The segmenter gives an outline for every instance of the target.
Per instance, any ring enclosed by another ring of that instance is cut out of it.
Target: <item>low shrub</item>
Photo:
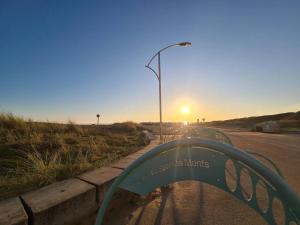
[[[113,128],[111,129],[117,130],[121,132],[134,132],[138,130],[141,131],[143,129],[142,126],[139,125],[133,122],[127,122],[123,123],[114,123],[111,127]]]

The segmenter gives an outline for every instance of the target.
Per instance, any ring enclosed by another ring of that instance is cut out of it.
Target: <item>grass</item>
[[[0,114],[0,200],[12,196],[14,196],[47,185],[51,183],[71,177],[93,168],[107,165],[135,151],[144,146],[150,142],[142,131],[143,127],[137,124],[130,122],[99,126],[93,125],[77,125],[70,121],[66,124],[48,123],[35,122],[31,120],[25,120],[10,114]]]

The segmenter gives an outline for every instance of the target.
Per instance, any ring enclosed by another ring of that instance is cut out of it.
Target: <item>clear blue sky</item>
[[[144,67],[147,62],[156,51],[167,45],[182,41],[192,41],[192,47],[183,48],[179,47],[169,49],[162,54],[163,110],[165,121],[195,120],[197,116],[213,120],[300,110],[300,1],[178,1],[174,0],[166,1],[70,1],[2,1],[0,7],[0,111],[12,113],[37,120],[64,121],[70,119],[79,123],[91,123],[96,121],[96,114],[100,113],[103,122],[123,121],[127,120],[140,121],[158,121],[158,84],[153,74]],[[189,105],[191,112],[189,117],[180,114],[181,105]]]

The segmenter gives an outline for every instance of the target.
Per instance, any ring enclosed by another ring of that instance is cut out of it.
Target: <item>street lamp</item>
[[[152,71],[156,76],[159,82],[159,102],[160,120],[160,140],[162,143],[162,110],[161,93],[161,72],[160,57],[160,53],[168,48],[176,46],[186,47],[187,46],[191,46],[191,43],[189,42],[181,42],[179,43],[173,44],[161,49],[152,57],[147,65],[144,66],[146,67]],[[156,56],[157,56],[158,60],[158,74],[152,67],[151,69],[150,65]]]

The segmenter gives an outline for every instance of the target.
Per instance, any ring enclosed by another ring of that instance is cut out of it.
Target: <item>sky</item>
[[[158,94],[158,82],[155,75],[144,66],[158,50],[168,45],[184,41],[193,43],[190,47],[172,47],[161,53],[162,101],[163,121],[194,121],[198,118],[204,118],[208,121],[277,113],[300,110],[300,1],[266,1],[189,1],[165,0],[89,1],[54,1],[18,1],[0,0],[0,112],[9,112],[39,121],[65,122],[71,120],[77,123],[96,123],[96,114],[100,113],[100,122],[105,123],[125,121],[159,121]],[[182,106],[188,106],[191,112],[183,114],[181,110]],[[157,69],[157,59],[152,66]]]

